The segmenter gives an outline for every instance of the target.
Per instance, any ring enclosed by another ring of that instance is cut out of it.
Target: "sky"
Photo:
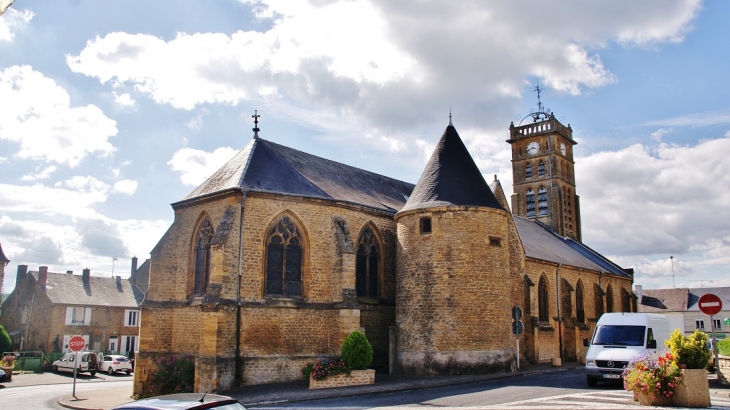
[[[730,286],[730,106],[726,74],[730,61],[730,2],[689,0],[521,1],[254,0],[172,1],[16,0],[0,17],[0,243],[8,259],[3,293],[13,290],[17,265],[46,266],[53,272],[91,270],[93,276],[129,275],[133,255],[144,260],[175,218],[170,204],[182,199],[251,140],[255,109],[260,115],[261,138],[320,156],[415,184],[452,114],[453,123],[488,182],[497,174],[508,196],[513,192],[508,126],[536,109],[535,84],[544,88],[541,101],[574,131],[576,192],[580,196],[583,242],[625,268],[635,269],[635,283],[651,288]]]

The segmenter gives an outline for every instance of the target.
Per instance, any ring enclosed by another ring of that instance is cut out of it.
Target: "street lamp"
[[[119,260],[118,259],[115,255],[113,258],[112,274],[112,277],[114,277],[113,272],[114,274],[114,269],[115,261]]]
[[[673,282],[673,288],[676,288],[675,283],[674,271],[673,266],[673,256],[670,255],[670,259],[672,272]]]

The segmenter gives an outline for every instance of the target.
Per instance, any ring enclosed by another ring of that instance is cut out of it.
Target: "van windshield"
[[[646,326],[615,325],[604,325],[597,327],[592,344],[597,345],[635,346],[644,346],[644,341]]]

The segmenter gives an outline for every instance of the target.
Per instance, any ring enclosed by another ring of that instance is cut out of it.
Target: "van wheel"
[[[95,377],[96,371],[91,371],[90,374],[93,378],[94,375]]]
[[[114,373],[114,371],[112,367],[110,366],[108,369],[108,373],[109,375],[113,375]]]
[[[596,387],[598,383],[599,382],[595,379],[588,377],[586,379],[588,386],[592,387]]]

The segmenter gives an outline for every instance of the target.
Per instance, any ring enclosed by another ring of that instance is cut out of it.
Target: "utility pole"
[[[673,288],[676,288],[675,283],[675,279],[673,265],[673,256],[670,255],[671,268],[672,272],[673,284]]]
[[[118,259],[115,255],[112,260],[113,262],[112,270],[112,274],[111,275],[113,279],[114,276],[114,271],[115,263]]]

